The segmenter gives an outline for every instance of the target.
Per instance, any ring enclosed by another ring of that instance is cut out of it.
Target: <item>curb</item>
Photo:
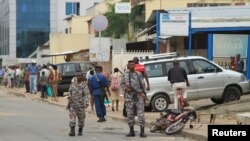
[[[202,141],[207,141],[207,137],[202,135],[192,133],[189,131],[187,131],[183,130],[181,134],[185,137],[191,138],[192,139]]]
[[[205,136],[193,133],[191,133],[191,130],[189,131],[182,130],[182,132],[180,134],[187,138],[189,138],[201,141],[207,141],[207,137]],[[51,102],[50,101],[39,98],[35,98],[37,99],[32,99],[35,100],[45,102],[49,104],[58,106],[62,107],[66,107],[67,106]],[[5,92],[9,92],[9,93],[14,95],[18,97],[21,97],[26,98],[28,97],[24,94],[19,92],[9,91],[10,90],[5,90]],[[112,119],[125,122],[126,120],[126,119],[118,117],[114,117],[114,116],[107,115],[107,117],[112,118]],[[145,128],[146,127],[150,128],[152,124],[151,123],[153,122],[146,122],[145,124]],[[95,115],[90,111],[85,111],[88,112],[90,114],[91,114]],[[137,126],[137,121],[136,124]]]

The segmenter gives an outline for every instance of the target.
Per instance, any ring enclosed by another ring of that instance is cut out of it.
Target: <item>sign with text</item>
[[[90,41],[89,60],[91,61],[94,62],[108,62],[110,59],[110,52],[111,40],[110,38],[106,38],[100,37],[102,38],[91,38]]]
[[[188,36],[189,34],[189,13],[185,13],[181,12],[183,13],[161,13],[160,16],[160,36]]]
[[[116,3],[115,6],[115,13],[121,13],[122,14],[127,13],[131,13],[131,4],[129,3]]]
[[[241,58],[247,58],[247,52],[248,40],[248,36],[246,35],[228,34],[213,34],[213,57],[227,57],[236,56],[236,54],[240,54],[241,56]]]
[[[250,125],[208,125],[208,141],[223,140],[234,140],[245,141],[249,140],[250,134]]]

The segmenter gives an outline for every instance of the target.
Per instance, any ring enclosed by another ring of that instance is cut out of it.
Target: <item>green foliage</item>
[[[107,37],[120,38],[125,35],[127,35],[129,41],[130,37],[129,36],[129,24],[131,24],[133,28],[134,28],[138,29],[143,27],[145,24],[144,20],[143,15],[141,15],[142,6],[135,6],[131,9],[131,13],[129,14],[119,14],[115,13],[115,5],[113,4],[108,4],[109,12],[106,13],[106,16],[108,20],[109,24],[107,30],[106,29],[103,33],[102,31],[102,36]]]

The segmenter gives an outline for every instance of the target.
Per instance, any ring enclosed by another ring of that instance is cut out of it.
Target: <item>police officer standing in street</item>
[[[143,86],[145,86],[144,83],[142,74],[140,72],[136,72],[134,68],[135,68],[135,64],[134,61],[129,61],[128,63],[128,67],[129,71],[124,74],[124,79],[121,84],[122,87],[125,93],[124,94],[125,99],[127,116],[129,128],[130,128],[130,132],[125,136],[130,137],[134,137],[135,135],[134,127],[135,121],[135,115],[134,111],[136,107],[137,110],[137,114],[140,126],[140,137],[147,137],[147,136],[144,131],[145,124],[144,111],[144,101],[146,98],[146,96],[144,94],[145,91]]]
[[[97,116],[100,119],[96,122],[104,122],[107,120],[105,119],[106,113],[106,108],[104,104],[104,98],[106,93],[105,92],[105,88],[109,86],[109,83],[107,79],[104,75],[101,74],[102,67],[100,66],[96,66],[95,69],[95,75],[90,78],[89,86],[91,91],[94,98],[96,112]]]
[[[71,129],[69,135],[70,136],[75,136],[76,117],[78,117],[78,128],[79,126],[78,135],[81,136],[82,134],[82,130],[84,126],[84,121],[86,116],[85,113],[85,108],[87,108],[89,100],[88,95],[89,95],[89,91],[88,86],[84,83],[83,78],[81,74],[77,74],[77,76],[72,79],[72,82],[70,87],[69,90],[70,93],[68,98],[69,102],[67,108],[68,110],[69,108],[69,113],[70,121],[69,125]]]

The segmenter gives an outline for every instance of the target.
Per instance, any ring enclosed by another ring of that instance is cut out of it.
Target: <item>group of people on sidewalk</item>
[[[4,68],[0,67],[0,84],[2,84],[9,88],[14,88],[12,87],[20,88],[25,86],[26,92],[27,93],[33,94],[37,94],[38,91],[41,91],[41,98],[47,98],[48,93],[48,88],[51,88],[52,92],[51,93],[53,98],[54,98],[58,95],[57,88],[58,83],[60,79],[60,75],[57,69],[57,66],[55,65],[50,64],[41,66],[38,65],[34,59],[30,64],[24,65],[15,66],[7,67]]]
[[[230,57],[231,61],[229,67],[229,69],[242,73],[244,72],[244,62],[242,58],[241,60],[240,54],[237,54],[235,58],[235,56],[232,56]]]

